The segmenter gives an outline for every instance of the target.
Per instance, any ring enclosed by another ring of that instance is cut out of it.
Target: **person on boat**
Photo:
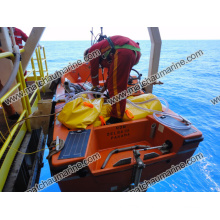
[[[108,88],[110,98],[125,90],[127,90],[127,86],[129,75],[131,71],[132,67],[138,63],[141,56],[139,44],[130,39],[126,37],[117,35],[118,36],[113,36],[103,40],[95,44],[84,52],[84,58],[90,53],[98,49],[102,55],[94,59],[90,60],[91,70],[91,75],[93,87],[92,90],[96,90],[96,89],[99,84],[99,64],[103,68],[108,68],[108,78],[102,90],[103,93]],[[125,112],[126,104],[126,99],[124,99],[112,105],[112,110],[110,115],[110,119],[108,120],[106,124],[112,124],[122,122],[122,119]]]

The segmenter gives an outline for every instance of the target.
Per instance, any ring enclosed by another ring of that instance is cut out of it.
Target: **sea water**
[[[198,58],[178,69],[160,79],[165,84],[154,86],[153,94],[159,97],[163,97],[168,101],[170,109],[186,118],[203,133],[204,139],[200,144],[194,155],[201,153],[204,155],[204,159],[196,162],[192,165],[187,167],[149,188],[147,192],[191,192],[220,191],[220,133],[220,119],[219,114],[220,108],[220,104],[213,105],[210,100],[220,95],[220,41],[206,41],[202,40],[184,41],[175,41],[163,41],[162,45],[159,71],[164,69],[181,60],[186,60],[187,57],[199,50],[203,50],[203,56]],[[83,58],[83,54],[84,50],[90,47],[90,41],[50,41],[40,43],[45,46],[49,72],[51,74],[65,67],[69,64]],[[150,53],[151,46],[150,41],[139,41],[142,55],[139,64],[134,68],[146,77],[148,73]],[[50,171],[48,162],[46,159],[49,150],[45,150],[44,157],[44,166],[41,171],[40,181],[50,178]],[[60,191],[58,184],[54,184],[42,191]]]

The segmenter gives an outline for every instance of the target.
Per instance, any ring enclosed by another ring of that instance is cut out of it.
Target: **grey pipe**
[[[11,74],[7,82],[4,86],[3,88],[0,92],[0,98],[1,98],[7,93],[15,79],[16,78],[19,67],[20,59],[20,53],[19,48],[16,44],[14,47],[15,55],[15,60],[13,69]]]

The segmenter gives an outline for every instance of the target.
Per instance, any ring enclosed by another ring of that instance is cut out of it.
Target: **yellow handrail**
[[[10,142],[12,138],[12,137],[16,131],[19,125],[20,124],[15,125],[14,127],[10,133],[12,135],[7,136],[11,138],[7,138],[2,147],[0,151],[0,159],[1,159],[6,149],[7,149]],[[23,118],[27,111],[25,109],[20,116],[19,119],[20,120]]]
[[[3,103],[15,90],[22,84],[18,83],[14,86],[14,87],[5,94],[0,100],[1,103]]]
[[[10,168],[16,155],[17,151],[19,148],[21,144],[23,139],[25,136],[27,129],[25,122],[21,127],[20,130],[16,136],[8,152],[6,157],[5,157],[4,161],[0,170],[0,192],[2,191],[7,178],[8,174],[10,170]]]
[[[24,77],[24,79],[26,79],[32,74],[34,70],[33,69],[30,71],[26,71],[28,72]]]
[[[5,58],[11,57],[14,58],[14,54],[10,52],[3,52],[5,53],[0,53],[0,59]]]

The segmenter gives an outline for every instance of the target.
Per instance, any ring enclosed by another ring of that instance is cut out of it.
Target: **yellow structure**
[[[8,127],[9,133],[8,137],[4,139],[4,143],[0,150],[0,159],[5,159],[3,161],[3,162],[0,168],[0,191],[2,191],[10,169],[17,152],[27,132],[31,132],[31,126],[29,120],[25,120],[21,127],[19,131],[17,132],[20,122],[24,117],[27,118],[37,109],[38,101],[41,100],[40,89],[39,91],[39,87],[31,96],[32,97],[26,96],[22,97],[21,99],[23,110],[17,122],[12,129]],[[44,46],[43,48],[38,47],[35,51],[36,57],[35,59],[32,56],[31,62],[32,70],[28,72],[25,77],[24,74],[21,63],[20,61],[19,69],[17,75],[17,84],[6,93],[0,100],[0,105],[9,97],[10,97],[17,88],[23,92],[26,87],[25,78],[28,81],[36,81],[45,76],[48,76],[48,71],[45,50]],[[7,52],[0,54],[0,59],[10,57],[13,61],[14,57],[13,53]],[[39,70],[35,70],[34,60],[38,61],[37,62]],[[7,148],[10,148],[8,152],[4,158],[2,157],[5,153]],[[43,61],[45,62],[45,71],[43,68]],[[43,52],[43,60],[41,55],[41,48]],[[7,119],[5,115],[6,124],[8,125]],[[23,48],[20,53],[25,52]],[[43,92],[45,92],[45,88],[42,88]],[[33,72],[33,76],[29,76],[32,74]],[[33,104],[31,104],[33,100]],[[13,141],[11,145],[11,141]],[[39,75],[36,74],[39,73]],[[35,97],[36,94],[36,99]]]

